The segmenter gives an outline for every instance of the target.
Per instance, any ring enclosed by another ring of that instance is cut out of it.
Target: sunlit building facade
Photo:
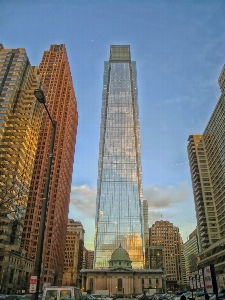
[[[197,223],[197,233],[200,251],[207,249],[210,245],[214,243],[220,238],[219,231],[216,214],[216,208],[215,203],[213,200],[213,194],[211,178],[205,146],[203,135],[199,134],[194,134],[189,136],[188,141],[189,141],[187,149],[188,149],[188,153],[190,169],[192,182]]]
[[[78,286],[77,282],[78,272],[79,251],[79,236],[77,232],[75,231],[67,231],[66,240],[66,245],[64,263],[64,268],[62,285]]]
[[[217,278],[218,287],[224,288],[225,284],[225,205],[224,207],[225,199],[225,116],[225,66],[224,66],[219,77],[218,82],[221,90],[221,94],[207,125],[202,135],[190,135],[188,147],[189,161],[192,179],[193,189],[197,220],[197,229],[200,252],[197,256],[198,269],[212,264],[214,265]]]
[[[51,176],[48,207],[43,254],[43,269],[41,281],[57,285],[62,283],[66,242],[67,225],[71,186],[73,166],[78,119],[77,106],[66,48],[64,44],[58,45],[51,45],[49,50],[44,51],[42,59],[39,68],[47,103],[48,108],[53,119],[57,121],[56,135],[55,140]],[[35,161],[30,190],[21,246],[27,251],[27,257],[35,261],[37,248],[41,209],[42,205],[46,172],[52,129],[52,125],[46,112],[44,110]]]
[[[181,236],[179,232],[179,228],[168,221],[156,221],[149,229],[149,247],[150,245],[149,262],[150,268],[155,268],[164,267],[164,271],[166,278],[166,285],[169,290],[175,290],[183,286],[186,280],[185,273],[185,265],[183,251],[183,242]],[[162,255],[158,248],[159,246],[163,246],[163,250]]]
[[[40,76],[38,74],[38,68],[31,66],[25,48],[11,49],[4,49],[3,45],[0,45],[0,221],[0,251],[6,246],[10,246],[12,250],[19,250],[25,215],[28,199],[36,153],[42,113],[42,108],[33,95],[33,90],[41,86]]]
[[[143,208],[142,179],[140,145],[140,136],[137,83],[136,67],[136,63],[131,60],[130,46],[110,46],[110,59],[104,65],[101,122],[97,191],[96,208],[95,247],[94,268],[101,268],[108,267],[108,262],[114,250],[121,245],[129,254],[134,268],[143,268],[144,227]]]

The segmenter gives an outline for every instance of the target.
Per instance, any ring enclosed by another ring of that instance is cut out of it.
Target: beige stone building
[[[4,294],[27,293],[29,288],[29,283],[33,267],[33,261],[25,257],[25,250],[22,249],[15,246],[8,246],[0,249],[0,259],[1,263],[0,268],[0,293]]]
[[[197,266],[197,255],[199,252],[199,247],[197,234],[197,230],[196,229],[189,235],[189,239],[184,244],[184,255],[185,261],[186,279],[187,283],[189,283],[189,274],[196,271],[198,269]]]
[[[89,250],[84,247],[83,252],[83,258],[82,269],[93,269],[94,252],[93,250]]]
[[[147,291],[151,288],[155,288],[159,291],[163,290],[162,289],[162,277],[163,273],[162,269],[157,269],[153,270],[149,269],[132,269],[132,262],[127,251],[120,246],[112,254],[111,258],[109,261],[109,268],[91,269],[81,269],[82,281],[82,289],[85,291],[90,291],[94,293],[98,290],[107,290],[109,294],[122,294],[127,295],[141,293],[145,290]]]
[[[65,259],[64,260],[64,269],[63,276],[62,285],[77,285],[78,270],[78,266],[79,246],[79,235],[75,232],[67,232],[66,239]]]
[[[224,66],[219,77],[218,82],[221,90],[221,94],[203,134],[193,134],[189,136],[188,150],[189,162],[191,174],[197,222],[197,232],[200,252],[197,256],[198,269],[214,264],[216,274],[218,287],[223,289],[225,285],[225,199],[225,138],[225,66]]]
[[[186,283],[185,269],[185,265],[183,251],[183,242],[181,236],[179,232],[179,228],[168,221],[161,220],[154,223],[150,229],[149,227],[149,262],[151,267],[156,268],[163,266],[165,282],[166,288],[170,290],[175,290],[183,288]],[[160,250],[159,246],[164,247]]]
[[[63,279],[62,284],[69,285],[74,285],[81,288],[81,284],[80,271],[82,268],[83,263],[84,241],[84,235],[85,231],[84,231],[82,223],[78,221],[74,221],[73,219],[68,219],[67,227],[66,244],[65,254],[64,265]]]

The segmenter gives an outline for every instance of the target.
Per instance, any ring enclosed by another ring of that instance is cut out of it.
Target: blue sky
[[[0,42],[7,48],[22,47],[26,49],[32,65],[39,65],[44,50],[48,50],[50,45],[62,43],[66,45],[78,105],[79,121],[74,163],[70,210],[69,217],[82,222],[85,230],[85,246],[89,249],[93,249],[96,186],[97,182],[98,149],[100,134],[100,117],[103,74],[103,64],[109,57],[110,44],[130,44],[132,59],[137,62],[143,179],[144,198],[149,202],[149,227],[157,220],[167,220],[178,226],[184,241],[196,226],[194,203],[186,148],[188,136],[194,133],[202,133],[211,115],[220,95],[220,91],[217,81],[225,61],[225,4],[223,0],[165,0],[63,0],[0,0],[1,13],[0,20]]]

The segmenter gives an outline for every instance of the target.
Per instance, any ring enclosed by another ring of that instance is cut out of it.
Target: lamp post
[[[162,269],[163,273],[162,278],[162,289],[165,294],[167,292],[166,279],[167,275],[166,274],[165,269],[163,266]]]
[[[53,120],[48,109],[46,105],[46,99],[44,93],[41,89],[35,89],[34,94],[36,98],[40,103],[44,105],[46,111],[52,124],[52,129],[51,140],[50,144],[48,161],[45,181],[43,197],[41,213],[39,230],[36,257],[35,265],[34,274],[37,278],[36,291],[33,298],[34,300],[38,300],[38,297],[40,285],[40,280],[42,269],[42,258],[44,241],[45,225],[47,208],[48,200],[49,188],[51,173],[53,155],[56,129],[57,121]]]

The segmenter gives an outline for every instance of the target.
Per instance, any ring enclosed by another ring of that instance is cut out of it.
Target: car
[[[12,295],[7,295],[5,298],[5,300],[22,300],[23,299],[23,295],[15,294],[10,294]]]
[[[82,295],[80,289],[73,286],[49,286],[44,288],[42,300],[64,300],[68,299],[73,300],[82,300]]]
[[[187,298],[185,299],[189,299],[190,296],[191,298],[191,292],[183,291],[181,292],[176,292],[176,294],[170,298],[172,299],[170,300],[180,300],[182,296],[183,299]]]
[[[94,299],[101,300],[113,300],[113,297],[107,297],[106,295],[100,294],[92,294],[91,297],[92,295]]]
[[[218,299],[225,299],[225,293],[218,293]],[[211,294],[211,297],[209,294],[210,298],[208,299],[212,300],[216,300],[216,295],[215,294]]]
[[[203,293],[198,293],[194,294],[194,296],[195,300],[204,300],[205,298],[205,294]]]
[[[170,300],[174,295],[175,297],[175,293],[171,293],[173,292],[169,293],[166,293],[162,298],[162,300]]]
[[[85,299],[88,300],[92,300],[96,299],[92,296],[94,295],[84,295],[83,298],[85,300]]]
[[[150,298],[149,296],[149,299],[154,300],[162,300],[165,295],[165,293],[157,293],[153,294]]]
[[[0,294],[0,299],[2,300],[6,298],[7,294]]]
[[[32,296],[32,294],[23,294],[22,297],[24,300],[31,300]]]

